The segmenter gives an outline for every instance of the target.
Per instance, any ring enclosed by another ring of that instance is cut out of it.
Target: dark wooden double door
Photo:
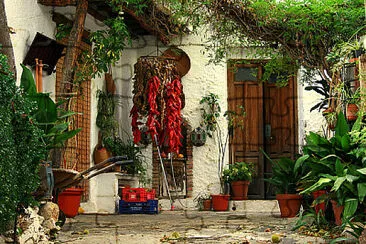
[[[255,165],[257,173],[249,188],[248,199],[272,199],[274,194],[263,179],[271,176],[271,165],[260,150],[264,150],[273,159],[277,159],[283,157],[294,157],[297,152],[297,87],[294,79],[289,80],[288,85],[283,87],[278,87],[276,84],[269,82],[264,83],[260,81],[263,71],[263,67],[259,64],[253,63],[251,64],[233,64],[228,67],[228,110],[240,112],[238,106],[244,106],[246,114],[244,121],[244,129],[236,128],[230,142],[230,163],[243,161],[247,162],[251,162]]]

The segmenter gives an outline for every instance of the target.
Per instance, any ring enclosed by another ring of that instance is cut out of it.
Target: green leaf
[[[341,141],[342,149],[346,152],[348,152],[350,149],[350,138],[349,134],[346,134],[342,136]]]
[[[358,197],[361,204],[363,202],[366,195],[366,183],[358,183],[357,185]]]
[[[354,198],[350,199],[347,199],[345,202],[345,204],[343,212],[343,218],[344,220],[348,220],[349,218],[353,217],[353,216],[357,209],[358,205],[358,200]]]
[[[332,191],[337,191],[341,186],[346,179],[346,177],[338,177],[335,181],[333,186],[331,190]]]
[[[307,160],[310,156],[311,155],[304,155],[302,156],[296,160],[296,162],[294,168],[294,172],[298,172],[298,169],[303,166],[303,162]]]
[[[337,158],[335,166],[336,171],[336,175],[339,176],[343,176],[344,174],[344,167],[340,160]]]
[[[56,121],[57,119],[57,110],[56,105],[53,100],[49,97],[49,94],[42,93],[38,93],[33,97],[36,102],[37,102],[38,108],[34,115],[35,119],[40,123],[51,123]]]
[[[327,178],[320,178],[316,183],[300,192],[300,194],[307,194],[320,189],[324,188],[324,187],[329,185],[332,181],[331,179]]]
[[[335,129],[335,137],[340,136],[338,137],[342,137],[341,138],[349,132],[349,127],[344,115],[341,111],[338,115],[337,119],[337,123]]]
[[[67,140],[73,137],[82,130],[81,129],[80,127],[79,129],[68,131],[63,133],[59,135],[56,135],[54,139],[55,146],[56,145],[61,145]]]
[[[364,168],[358,169],[357,171],[364,175],[366,175],[366,167]]]
[[[360,131],[361,129],[362,122],[363,116],[358,116],[357,119],[354,124],[352,128],[352,131]]]
[[[33,76],[32,72],[23,64],[20,64],[23,69],[23,71],[21,77],[20,87],[24,89],[25,93],[29,95],[33,95],[37,93],[36,86]]]

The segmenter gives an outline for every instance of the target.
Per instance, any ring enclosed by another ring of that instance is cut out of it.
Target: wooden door
[[[292,79],[287,86],[279,88],[274,84],[259,82],[263,68],[260,64],[252,64],[236,64],[228,68],[228,110],[239,112],[239,106],[244,106],[246,114],[244,121],[244,129],[236,128],[230,142],[230,163],[244,161],[253,163],[257,172],[253,181],[250,185],[248,194],[250,199],[260,199],[271,198],[272,194],[269,193],[263,178],[270,177],[271,167],[261,151],[264,150],[274,159],[282,157],[293,157],[296,152],[297,133],[296,98],[296,84]]]

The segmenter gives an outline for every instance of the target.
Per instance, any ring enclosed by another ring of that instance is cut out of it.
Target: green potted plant
[[[263,151],[263,153],[272,165],[272,178],[263,179],[267,182],[272,185],[275,190],[276,194],[276,198],[279,204],[280,209],[282,218],[290,218],[295,217],[298,213],[300,209],[301,205],[302,196],[298,194],[297,189],[297,184],[303,175],[302,168],[296,167],[296,161],[292,159],[288,158],[281,158],[277,160],[273,160]]]
[[[211,195],[209,193],[205,192],[200,192],[194,199],[193,201],[196,203],[196,207],[200,210],[204,211],[208,211],[211,210],[211,203],[212,203],[211,199]]]
[[[247,200],[248,187],[252,179],[252,177],[255,171],[252,163],[240,162],[235,162],[234,164],[230,164],[227,169],[224,169],[223,174],[224,181],[230,183],[231,187],[231,199],[234,200]]]
[[[225,189],[226,182],[223,177],[223,172],[225,163],[225,159],[226,151],[230,136],[233,136],[233,132],[235,128],[243,128],[243,121],[245,114],[244,107],[239,106],[237,111],[226,111],[224,114],[228,121],[228,127],[226,133],[221,130],[220,124],[218,120],[221,115],[221,108],[219,102],[219,96],[213,93],[209,93],[209,94],[203,97],[200,102],[202,106],[201,111],[202,120],[201,124],[205,129],[209,137],[216,137],[217,142],[218,146],[218,159],[217,163],[218,173],[218,177],[220,182],[221,190],[221,194],[211,194],[212,202],[212,206],[213,210],[218,211],[225,211],[228,209],[230,196]]]

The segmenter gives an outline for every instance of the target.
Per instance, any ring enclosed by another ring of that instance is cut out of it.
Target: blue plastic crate
[[[119,200],[119,213],[122,214],[158,214],[158,200],[147,200],[147,202],[127,202],[123,200]]]

